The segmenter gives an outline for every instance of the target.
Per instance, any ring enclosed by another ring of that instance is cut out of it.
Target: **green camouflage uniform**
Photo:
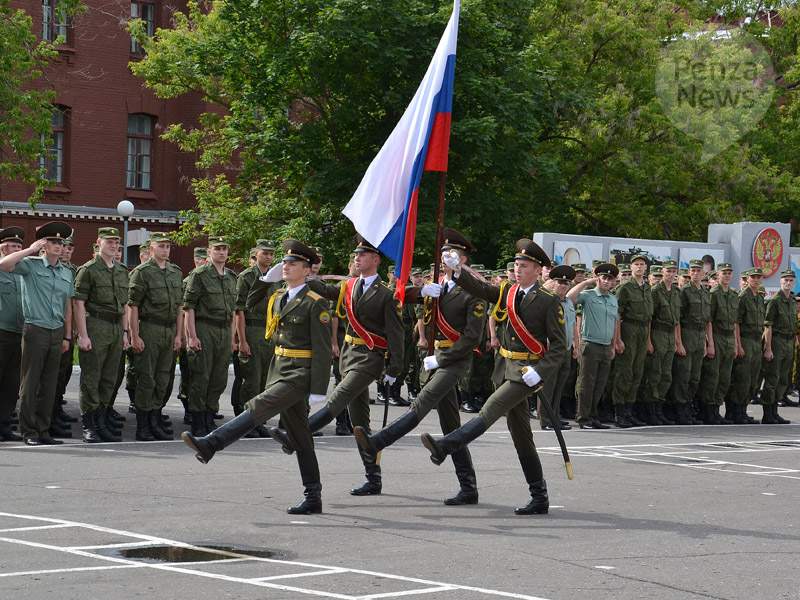
[[[621,321],[621,339],[625,346],[624,352],[616,357],[614,364],[614,377],[613,400],[615,406],[634,404],[643,372],[653,309],[653,303],[650,286],[645,280],[640,287],[633,278],[618,287],[616,291]]]

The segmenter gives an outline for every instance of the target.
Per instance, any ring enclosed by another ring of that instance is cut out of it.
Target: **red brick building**
[[[108,225],[123,227],[122,219],[117,215],[116,206],[123,199],[129,200],[137,207],[129,222],[128,255],[135,265],[138,260],[138,245],[153,231],[173,230],[177,227],[178,212],[195,205],[188,185],[196,172],[193,155],[180,152],[174,145],[160,140],[159,135],[167,125],[178,121],[191,124],[208,107],[199,96],[190,95],[167,101],[157,99],[129,70],[128,62],[141,57],[140,50],[127,33],[124,23],[133,16],[144,19],[150,30],[169,26],[172,9],[185,10],[185,0],[167,4],[160,0],[111,1],[85,0],[88,10],[68,24],[57,24],[53,10],[55,0],[24,0],[14,3],[32,16],[35,31],[41,38],[54,39],[61,33],[66,34],[66,42],[40,84],[56,91],[56,109],[53,119],[54,140],[44,165],[55,184],[46,190],[44,199],[32,210],[27,200],[32,190],[29,186],[0,181],[0,227],[16,225],[26,229],[26,240],[33,240],[34,229],[44,222],[56,219],[68,222],[75,230],[75,262],[79,264],[89,259],[98,227]],[[178,248],[172,257],[185,270],[191,266],[191,248]]]

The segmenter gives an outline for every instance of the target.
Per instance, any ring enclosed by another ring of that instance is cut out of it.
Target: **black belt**
[[[266,324],[265,320],[260,319],[248,318],[246,320],[246,325],[249,326],[253,326],[266,327]]]
[[[626,318],[623,317],[622,322],[624,324],[631,324],[643,326],[650,322],[649,320],[638,320],[634,319]]]
[[[167,327],[176,325],[176,320],[174,319],[170,320],[148,315],[149,316],[140,316],[140,321],[145,322],[152,323],[163,326]]]
[[[718,333],[724,335],[733,335],[734,331],[733,329],[728,329],[715,325],[713,325],[713,331],[716,335]]]
[[[118,314],[108,311],[92,311],[88,313],[91,317],[111,323],[119,323],[122,315]]]
[[[198,322],[209,324],[221,327],[225,327],[230,325],[230,321],[223,319],[218,319],[207,317],[197,317],[194,319]]]
[[[702,331],[705,330],[705,325],[698,324],[694,323],[681,323],[681,325],[682,329],[698,331]]]
[[[652,322],[652,329],[664,332],[674,333],[675,325],[673,324],[671,325],[666,323],[656,322]]]

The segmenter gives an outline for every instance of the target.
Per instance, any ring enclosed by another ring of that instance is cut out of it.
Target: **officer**
[[[204,437],[184,432],[181,439],[195,451],[197,459],[206,464],[219,451],[230,445],[259,424],[280,413],[293,448],[297,448],[297,458],[304,487],[304,501],[287,510],[288,514],[309,514],[322,512],[320,473],[308,424],[308,401],[314,402],[323,400],[329,383],[331,358],[330,315],[327,301],[309,289],[306,280],[311,271],[311,266],[320,260],[311,248],[295,240],[288,240],[283,244],[284,254],[281,271],[287,287],[272,294],[268,302],[268,335],[275,340],[274,359],[270,366],[266,389],[248,402],[246,410]]]
[[[20,276],[22,283],[22,308],[24,320],[20,364],[21,376],[19,423],[25,444],[33,446],[60,444],[64,442],[51,437],[49,433],[61,354],[69,348],[72,325],[72,305],[73,281],[71,271],[59,262],[64,239],[72,235],[72,229],[63,222],[51,222],[37,228],[35,242],[28,248],[9,253],[0,260],[0,271]],[[12,393],[15,402],[16,395]]]
[[[225,266],[228,258],[229,244],[224,237],[209,237],[208,246],[209,262],[193,270],[186,284],[183,306],[185,313],[188,344],[188,360],[192,378],[188,401],[193,436],[202,436],[216,428],[214,417],[219,409],[219,399],[226,387],[231,353],[234,349],[234,333],[233,320],[236,303],[236,274]]]
[[[11,417],[18,401],[20,384],[20,365],[22,350],[22,336],[24,321],[22,306],[22,277],[4,271],[0,271],[0,358],[0,431],[0,441],[22,441],[22,437],[12,431]],[[23,249],[24,229],[17,227],[8,227],[0,231],[0,259]]]
[[[428,433],[422,433],[422,443],[431,453],[431,460],[436,464],[441,464],[447,456],[460,450],[487,430],[490,425],[504,415],[531,493],[531,500],[525,507],[514,509],[517,515],[544,514],[549,511],[549,502],[541,465],[533,440],[529,416],[528,397],[543,388],[542,382],[555,377],[566,348],[563,310],[559,298],[541,287],[538,283],[542,268],[551,264],[548,256],[535,242],[522,238],[516,245],[514,285],[497,287],[481,281],[461,266],[460,258],[449,253],[444,253],[442,259],[446,266],[453,269],[453,276],[457,284],[473,295],[495,304],[493,314],[509,322],[501,331],[500,359],[493,375],[497,389],[487,400],[478,416],[437,441]],[[545,394],[541,401],[552,402]]]
[[[763,411],[762,424],[787,424],[791,422],[778,414],[777,401],[783,397],[790,379],[797,322],[797,317],[793,293],[796,277],[795,272],[790,269],[782,272],[780,278],[780,291],[773,296],[767,304],[764,326],[764,385],[761,396]]]
[[[653,305],[650,286],[644,279],[647,262],[643,255],[634,255],[630,261],[631,278],[619,286],[616,292],[620,315],[620,332],[614,369],[613,401],[615,408],[615,423],[620,427],[640,426],[645,424],[632,414],[632,406],[635,401],[642,376],[646,354],[652,347],[650,337],[650,323],[652,315]]]
[[[375,460],[381,450],[391,445],[414,429],[431,409],[436,408],[443,433],[447,434],[460,427],[459,403],[456,391],[457,382],[471,362],[474,349],[481,339],[486,320],[486,302],[473,296],[463,288],[457,287],[452,279],[452,269],[446,269],[442,284],[428,284],[428,293],[440,297],[435,310],[430,301],[426,300],[426,310],[436,322],[435,353],[423,359],[425,384],[408,411],[382,430],[371,435],[361,426],[354,427],[355,437],[362,450]],[[461,490],[453,497],[443,501],[447,505],[477,504],[478,500],[477,484],[469,450],[465,447],[451,455]],[[444,228],[442,251],[456,253],[463,265],[476,249],[463,234],[452,228]],[[407,291],[407,300],[412,295]]]
[[[188,359],[185,319],[185,314],[182,310],[184,317],[184,342],[178,356],[178,363],[180,367],[181,376],[178,397],[184,408],[183,424],[191,424],[188,407],[188,402],[189,392],[191,385],[191,374]],[[208,255],[207,248],[203,247],[196,247],[193,251],[193,261],[195,269],[206,264]],[[182,288],[182,293],[185,295],[186,285],[193,270],[183,279]],[[164,404],[169,400],[166,398]]]
[[[714,356],[704,360],[703,375],[701,382],[701,394],[703,406],[703,421],[707,424],[730,424],[734,422],[727,417],[734,415],[729,406],[725,417],[720,416],[719,409],[728,395],[734,359],[740,351],[740,336],[737,323],[738,295],[730,286],[732,275],[732,264],[720,262],[717,273],[719,284],[711,290],[711,320],[713,331]]]
[[[348,328],[340,361],[342,379],[329,396],[326,405],[309,417],[309,428],[314,432],[329,424],[347,405],[352,423],[369,431],[369,385],[385,372],[381,381],[391,387],[402,371],[405,336],[399,308],[389,287],[381,282],[377,270],[381,260],[379,251],[362,237],[358,235],[354,264],[360,276],[347,279],[339,285],[325,284],[317,280],[309,281],[309,288],[329,299],[337,301],[336,314],[347,314]],[[351,490],[350,494],[359,496],[380,494],[382,489],[380,464],[362,450],[361,457],[365,467],[367,482]],[[273,438],[280,442],[285,451],[292,452],[295,447],[283,431],[274,427],[268,429]]]
[[[618,275],[618,267],[610,263],[601,263],[594,268],[594,277],[575,285],[568,293],[567,297],[581,313],[579,368],[576,392],[578,400],[577,413],[578,424],[581,429],[609,429],[599,419],[598,408],[600,400],[604,392],[614,356],[614,349],[618,334],[617,322],[619,318],[618,300],[610,291]]]
[[[136,372],[137,386],[135,398],[137,422],[136,440],[147,441],[172,439],[172,435],[164,429],[161,416],[162,404],[170,379],[170,374],[175,361],[175,353],[181,348],[183,341],[183,316],[181,312],[183,275],[179,267],[170,261],[171,239],[167,234],[154,233],[150,240],[149,260],[134,269],[131,275],[128,304],[130,309],[131,346],[134,354],[133,363]]]
[[[732,382],[731,399],[734,423],[750,423],[745,410],[751,399],[754,386],[759,380],[763,353],[762,346],[762,338],[766,312],[764,302],[758,292],[762,278],[761,268],[752,268],[742,273],[746,278],[746,286],[740,291],[737,313],[737,321],[739,325],[741,344],[740,351],[734,362]]]
[[[677,423],[683,425],[701,423],[694,416],[694,409],[697,396],[704,356],[711,357],[715,355],[713,335],[713,327],[711,323],[711,300],[708,291],[702,287],[703,267],[702,260],[693,259],[689,261],[690,282],[681,289],[681,304],[680,321],[681,341],[686,354],[677,353],[673,366],[673,394],[676,405]]]
[[[71,438],[71,423],[75,423],[78,419],[68,414],[62,407],[66,403],[64,395],[72,374],[74,341],[71,341],[68,350],[61,355],[56,392],[53,417],[51,424],[51,428],[55,426],[60,429],[62,434],[68,434]],[[61,255],[59,259],[62,265],[66,266],[73,274],[73,281],[77,273],[77,266],[70,261],[74,250],[74,244],[72,236],[64,240]],[[70,331],[65,337],[75,340],[75,331]]]
[[[129,336],[126,306],[128,297],[129,276],[126,268],[114,260],[120,245],[120,235],[118,229],[111,227],[100,227],[98,231],[98,254],[79,268],[76,279],[74,300],[75,322],[78,334],[79,362],[81,367],[80,386],[80,399],[83,430],[95,432],[103,442],[121,441],[121,423],[111,414],[114,389],[117,379],[122,352],[129,346]]]

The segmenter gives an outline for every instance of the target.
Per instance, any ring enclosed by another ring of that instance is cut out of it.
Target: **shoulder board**
[[[309,289],[306,294],[306,296],[311,298],[312,300],[317,301],[321,300],[324,298],[322,296],[315,292]]]
[[[388,285],[387,282],[381,281],[380,284],[387,289],[391,291],[393,291],[393,288]]]
[[[543,287],[540,287],[538,291],[540,293],[549,296],[555,296],[555,294],[549,290]]]

